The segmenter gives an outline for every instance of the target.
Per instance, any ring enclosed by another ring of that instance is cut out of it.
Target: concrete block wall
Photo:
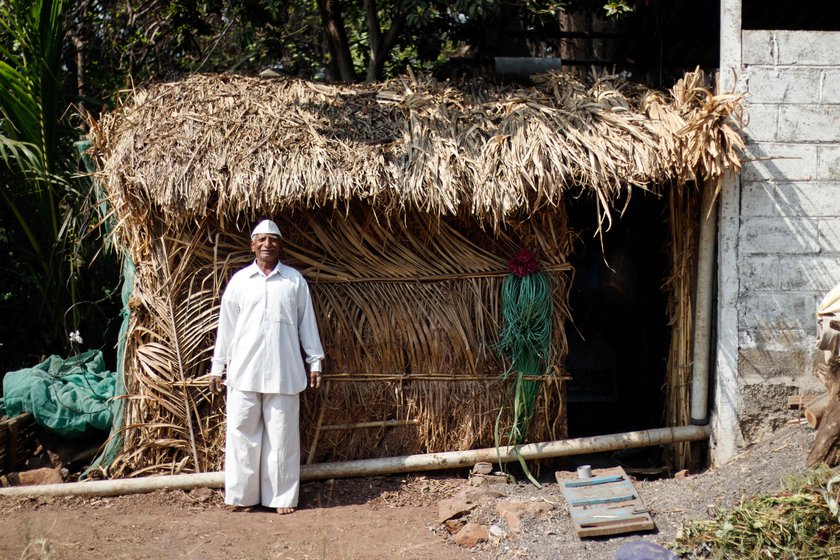
[[[822,391],[823,387],[815,377],[815,308],[827,291],[840,282],[840,54],[840,32],[744,30],[742,34],[740,89],[746,92],[747,123],[745,127],[747,154],[741,177],[739,222],[737,236],[738,292],[737,303],[738,343],[738,381],[742,396],[740,416],[744,437],[749,441],[765,429],[760,416],[768,411],[750,411],[753,392],[765,399],[782,398],[786,393]],[[755,414],[755,426],[749,426],[750,414]],[[782,401],[771,404],[781,408]]]

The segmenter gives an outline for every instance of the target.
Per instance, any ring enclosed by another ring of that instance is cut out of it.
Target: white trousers
[[[297,506],[299,493],[300,467],[299,395],[268,394],[239,391],[227,388],[227,419],[225,469],[225,504],[237,506],[250,506],[259,504],[272,508]]]

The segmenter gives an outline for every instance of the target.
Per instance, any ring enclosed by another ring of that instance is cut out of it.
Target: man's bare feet
[[[278,514],[284,515],[293,513],[295,510],[295,508],[287,507],[279,507],[275,509]]]
[[[230,511],[235,513],[246,512],[253,512],[257,510],[258,506],[254,505],[255,506],[228,506]]]

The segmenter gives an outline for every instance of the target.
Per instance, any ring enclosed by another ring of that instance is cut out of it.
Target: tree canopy
[[[114,293],[119,275],[114,260],[90,264],[105,244],[90,184],[77,176],[80,165],[74,142],[85,135],[74,115],[84,110],[97,114],[126,88],[196,73],[234,72],[254,75],[264,70],[329,82],[376,81],[404,73],[408,69],[441,77],[482,75],[484,63],[498,56],[566,56],[570,38],[609,37],[616,60],[604,56],[600,67],[612,70],[631,69],[635,78],[655,86],[668,85],[687,68],[716,66],[717,1],[674,2],[659,0],[281,0],[0,0],[3,106],[0,121],[1,177],[4,197],[0,210],[0,247],[9,265],[0,276],[4,288],[0,293],[3,315],[19,321],[0,327],[0,362],[20,363],[23,357],[66,349],[67,331],[77,329],[81,320],[110,322],[111,308],[96,310]],[[94,313],[84,319],[83,307]]]
[[[258,71],[271,67],[279,72],[328,81],[372,81],[403,73],[408,64],[416,70],[434,70],[453,56],[490,57],[500,55],[525,55],[558,47],[562,26],[558,18],[569,10],[588,10],[613,18],[631,12],[629,0],[612,1],[594,0],[526,0],[522,2],[499,0],[84,0],[74,4],[68,19],[71,56],[67,57],[80,91],[102,96],[107,83],[126,79],[122,86],[189,72]]]

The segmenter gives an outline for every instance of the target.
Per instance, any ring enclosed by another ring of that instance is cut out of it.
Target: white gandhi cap
[[[266,234],[275,235],[279,237],[282,237],[281,233],[276,223],[267,219],[260,222],[253,230],[251,236],[252,238],[259,234]]]

